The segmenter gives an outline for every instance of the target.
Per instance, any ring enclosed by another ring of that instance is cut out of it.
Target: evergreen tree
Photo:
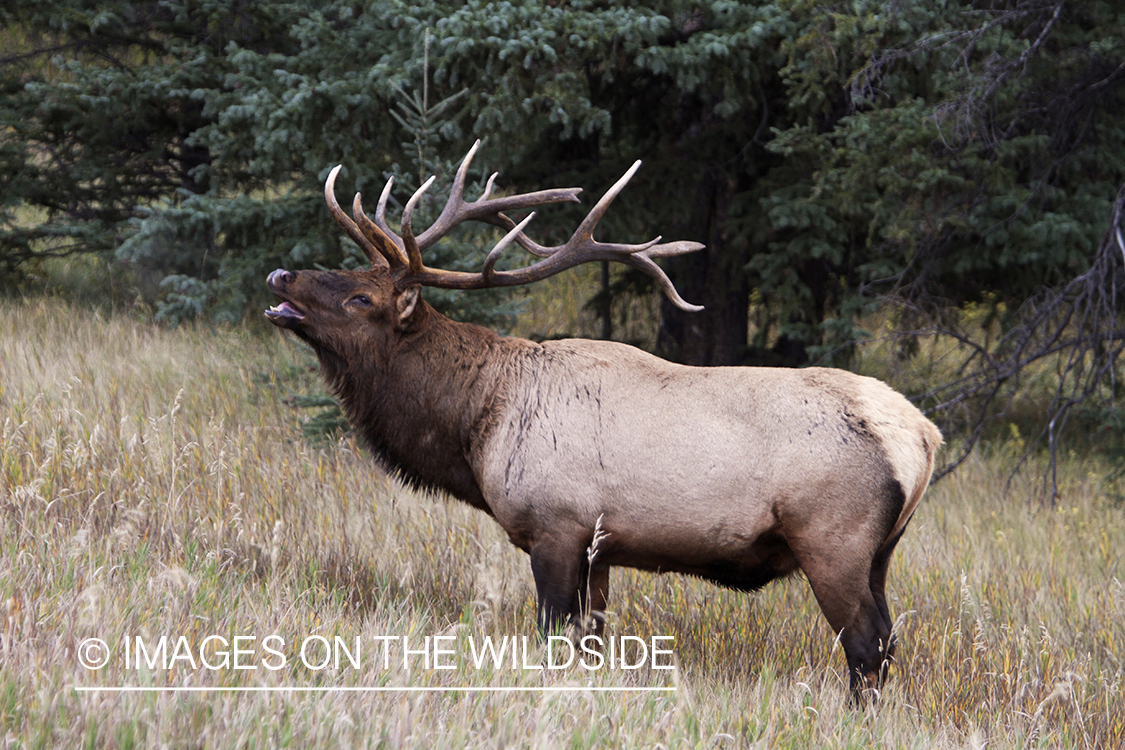
[[[206,309],[221,317],[239,317],[273,266],[352,263],[359,258],[328,220],[318,190],[329,167],[343,161],[342,194],[379,191],[386,176],[417,174],[417,140],[394,115],[405,94],[433,88],[435,101],[461,91],[423,135],[425,158],[454,161],[478,135],[486,139],[480,160],[504,171],[503,185],[522,190],[560,184],[607,185],[636,157],[647,162],[604,223],[606,236],[667,235],[703,241],[708,250],[670,265],[683,296],[708,308],[690,317],[665,306],[661,346],[672,357],[696,364],[846,362],[862,314],[892,293],[928,310],[988,299],[1011,310],[1044,283],[1067,279],[1090,261],[1125,173],[1121,148],[1125,7],[1104,0],[830,4],[801,0],[753,3],[671,0],[641,5],[625,2],[291,2],[249,5],[228,0],[105,2],[19,0],[2,12],[15,53],[3,59],[0,252],[10,267],[42,252],[106,251],[163,279],[168,316]],[[17,206],[35,206],[48,217],[37,225],[15,220]],[[625,273],[618,286],[645,289],[647,283]]]
[[[277,266],[355,265],[362,255],[342,236],[324,207],[321,185],[336,162],[347,166],[338,188],[378,193],[388,176],[397,175],[405,192],[421,170],[447,170],[466,140],[454,121],[438,111],[416,112],[423,121],[413,123],[391,116],[408,91],[423,89],[425,36],[422,29],[403,31],[397,7],[383,3],[361,11],[351,4],[303,2],[248,4],[227,0],[74,2],[20,3],[0,12],[17,51],[0,61],[4,99],[0,107],[0,190],[0,259],[9,273],[40,257],[81,252],[101,253],[160,284],[159,317],[174,321],[205,311],[219,319],[237,319],[265,297],[262,278]],[[459,298],[452,312],[493,321],[500,295]],[[44,213],[46,220],[31,226],[17,215],[30,206]],[[461,264],[470,244],[447,247],[448,261]]]
[[[363,261],[325,212],[320,187],[333,164],[346,165],[338,190],[376,194],[391,175],[403,197],[429,172],[447,178],[474,138],[486,139],[477,163],[503,170],[502,185],[520,191],[560,185],[607,186],[637,157],[646,163],[600,228],[606,237],[666,236],[705,242],[707,251],[668,264],[681,293],[708,309],[690,317],[665,304],[660,346],[670,357],[694,364],[847,364],[864,314],[890,299],[898,302],[905,358],[917,349],[920,334],[951,336],[967,353],[960,380],[929,389],[931,407],[950,415],[972,403],[969,447],[1030,363],[1068,351],[1045,432],[1053,446],[1074,405],[1102,397],[1106,424],[1118,424],[1121,274],[1115,243],[1125,181],[1125,5],[1107,0],[943,0],[930,3],[688,0],[573,2],[402,1],[241,3],[234,0],[16,0],[0,7],[5,50],[0,65],[0,273],[19,273],[44,255],[95,252],[160,283],[159,313],[170,321],[200,313],[235,320],[265,294],[262,279],[275,266],[348,265]],[[435,265],[476,268],[488,238],[477,231],[438,247]],[[459,317],[489,318],[500,297],[432,292],[427,296]],[[957,320],[968,303],[994,316],[997,338],[978,342]],[[647,293],[648,278],[617,272],[611,289]],[[560,208],[557,227],[581,219],[583,207]]]

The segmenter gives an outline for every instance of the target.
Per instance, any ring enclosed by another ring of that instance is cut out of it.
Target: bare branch
[[[944,324],[911,331],[904,336],[953,339],[967,350],[953,378],[926,391],[916,399],[928,406],[926,412],[967,434],[957,456],[935,474],[935,480],[949,473],[970,454],[989,424],[1009,414],[1021,377],[1038,363],[1055,363],[1051,398],[1044,411],[1040,432],[1031,442],[1021,465],[1037,444],[1047,443],[1048,461],[1045,479],[1049,479],[1052,503],[1058,494],[1057,469],[1059,442],[1076,407],[1102,402],[1116,408],[1117,372],[1125,346],[1125,327],[1121,323],[1119,308],[1120,293],[1125,285],[1125,241],[1122,237],[1122,218],[1125,211],[1125,185],[1121,186],[1114,204],[1107,231],[1091,259],[1090,267],[1060,288],[1047,288],[1020,309],[1017,322],[992,345],[979,344],[969,333]],[[1009,396],[1000,408],[993,406],[1005,391]],[[958,419],[958,413],[969,413],[967,422]]]

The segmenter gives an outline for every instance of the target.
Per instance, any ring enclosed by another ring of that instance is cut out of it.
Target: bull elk
[[[611,566],[691,574],[747,592],[801,569],[845,653],[853,692],[881,685],[895,645],[884,589],[889,559],[928,484],[942,435],[910,402],[878,380],[839,370],[678,366],[620,342],[580,340],[533,342],[450,320],[421,299],[422,286],[469,289],[533,282],[581,263],[614,260],[650,273],[677,306],[694,311],[652,259],[699,250],[698,242],[604,244],[593,239],[594,227],[639,166],[639,161],[596,204],[566,244],[542,247],[523,233],[533,214],[517,224],[502,212],[577,199],[579,187],[489,198],[495,173],[480,198],[468,203],[462,196],[475,145],[458,169],[448,201],[434,225],[415,237],[411,215],[432,178],[404,206],[399,237],[385,222],[389,180],[371,220],[356,194],[350,219],[334,198],[338,165],[326,180],[325,193],[330,212],[371,261],[370,269],[357,271],[272,271],[267,284],[281,302],[265,312],[271,321],[308,342],[358,434],[381,461],[414,487],[444,491],[493,516],[515,546],[529,554],[538,597],[538,627],[545,632],[568,626],[600,635],[605,611]],[[455,226],[469,220],[488,222],[508,231],[475,274],[425,267],[420,254]],[[520,270],[496,270],[496,259],[513,242],[542,259]],[[597,528],[602,535],[592,561],[587,554]]]

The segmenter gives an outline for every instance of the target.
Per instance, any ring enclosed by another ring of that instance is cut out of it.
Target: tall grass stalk
[[[613,571],[607,634],[672,637],[675,669],[529,670],[455,664],[450,670],[382,664],[376,637],[445,637],[462,654],[469,638],[531,635],[535,622],[534,590],[526,559],[485,515],[454,502],[410,493],[380,473],[349,438],[318,449],[300,440],[296,417],[284,403],[289,387],[305,393],[316,382],[296,344],[278,334],[188,327],[171,332],[122,317],[102,318],[61,302],[0,302],[0,735],[8,747],[719,747],[1110,748],[1125,745],[1125,573],[1125,511],[1103,465],[1073,457],[1056,510],[1039,509],[1035,471],[1009,485],[1006,468],[1016,449],[975,456],[927,495],[892,564],[889,595],[899,619],[899,660],[879,703],[863,710],[849,704],[844,661],[803,580],[795,578],[748,597],[688,578]],[[675,692],[377,693],[137,693],[77,692],[76,685],[189,687],[550,686],[676,687]],[[198,649],[206,637],[256,636],[246,670],[194,668],[186,657],[156,668],[125,666],[118,648],[127,637],[155,644],[162,634]],[[361,665],[309,669],[292,649],[309,634],[363,645]],[[82,667],[77,648],[89,637],[104,639],[116,653],[101,671]],[[261,640],[272,633],[285,640],[286,666],[268,670]],[[531,662],[544,656],[532,639]]]

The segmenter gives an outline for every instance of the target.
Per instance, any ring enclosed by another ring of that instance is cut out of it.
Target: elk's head
[[[420,287],[416,285],[397,291],[386,268],[377,267],[360,271],[290,271],[279,268],[268,275],[268,287],[282,301],[266,311],[267,317],[277,326],[289,329],[312,346],[321,357],[350,361],[357,357],[384,351],[391,340],[415,327],[420,316],[415,315],[420,297]]]
[[[693,252],[704,246],[694,242],[660,243],[660,237],[639,245],[595,242],[592,231],[611,203],[640,166],[639,161],[599,200],[566,244],[547,248],[529,239],[523,231],[535,215],[534,211],[517,224],[502,212],[561,202],[576,202],[581,188],[564,188],[494,198],[490,197],[496,173],[489,178],[483,196],[469,203],[462,198],[469,165],[479,145],[479,140],[462,162],[441,215],[430,228],[416,237],[411,226],[414,209],[433,177],[414,193],[403,210],[400,237],[387,226],[385,211],[393,180],[388,181],[379,200],[373,220],[366,215],[358,192],[353,201],[354,220],[341,209],[335,197],[334,183],[341,166],[334,167],[326,181],[325,194],[329,209],[347,234],[365,251],[372,268],[362,271],[298,271],[276,270],[268,276],[268,286],[282,301],[265,312],[273,324],[291,330],[314,347],[323,362],[337,358],[341,364],[382,351],[386,345],[420,325],[430,309],[419,300],[421,286],[467,289],[527,284],[588,261],[612,260],[632,266],[652,275],[675,304],[688,312],[703,309],[685,302],[653,258]],[[474,273],[428,268],[422,261],[421,253],[460,223],[471,219],[503,227],[508,232],[489,253],[480,272]],[[512,271],[494,270],[502,251],[514,242],[541,259],[533,265]]]

